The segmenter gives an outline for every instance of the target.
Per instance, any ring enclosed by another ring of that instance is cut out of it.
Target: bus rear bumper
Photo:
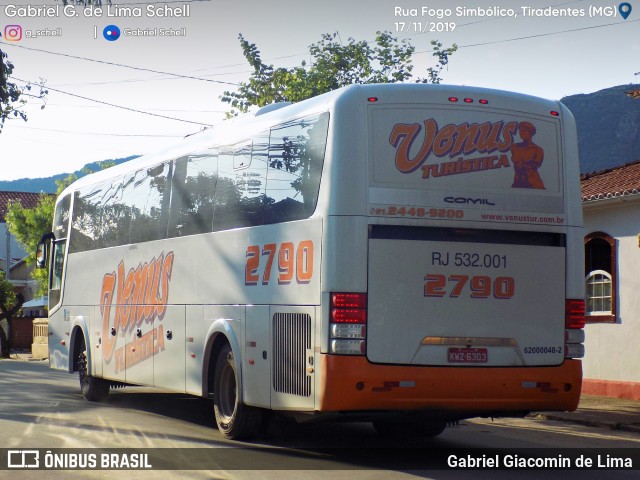
[[[582,366],[580,360],[565,360],[562,365],[551,367],[419,367],[371,364],[365,357],[336,356],[323,354],[320,383],[319,412],[386,411],[434,411],[451,414],[451,418],[457,417],[456,413],[466,412],[458,418],[477,416],[508,416],[510,412],[517,416],[532,411],[574,411],[577,407],[581,390]]]

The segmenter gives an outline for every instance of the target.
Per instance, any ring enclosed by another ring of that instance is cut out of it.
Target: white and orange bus
[[[584,333],[583,241],[576,134],[573,117],[561,103],[518,94],[477,88],[397,84],[347,87],[294,105],[279,105],[191,137],[178,146],[84,177],[67,188],[57,200],[53,229],[42,246],[50,267],[49,316],[51,368],[79,372],[82,393],[90,401],[104,396],[112,386],[144,385],[211,398],[220,432],[231,439],[255,435],[265,410],[287,412],[299,418],[336,417],[373,422],[379,432],[389,434],[438,435],[449,422],[476,416],[517,416],[533,410],[575,410],[580,394]]]

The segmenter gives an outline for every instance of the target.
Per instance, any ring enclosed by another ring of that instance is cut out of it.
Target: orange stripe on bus
[[[370,363],[365,357],[322,355],[321,382],[319,400],[319,411],[380,410],[404,410],[435,409],[453,411],[486,412],[496,411],[575,410],[578,404],[581,388],[582,366],[580,360],[566,360],[562,365],[555,367],[441,367],[378,365]]]

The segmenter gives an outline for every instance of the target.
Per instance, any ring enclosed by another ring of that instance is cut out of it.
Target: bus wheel
[[[77,364],[79,375],[80,386],[82,395],[86,400],[93,401],[99,401],[103,399],[108,395],[110,384],[105,380],[88,375],[88,364],[85,345],[83,343],[80,350],[81,352],[77,358]]]
[[[217,358],[214,377],[214,412],[217,425],[223,436],[229,439],[246,439],[254,436],[260,431],[262,420],[262,412],[257,408],[246,406],[239,402],[238,392],[241,387],[238,380],[238,373],[235,365],[233,353],[230,347],[227,343],[221,349]]]
[[[435,437],[441,434],[446,429],[446,422],[438,420],[422,420],[418,419],[406,420],[401,420],[386,419],[382,420],[377,420],[373,421],[373,426],[378,433],[385,436],[398,437],[419,437],[426,438]]]

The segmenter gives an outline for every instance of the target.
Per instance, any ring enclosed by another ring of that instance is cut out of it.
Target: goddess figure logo
[[[449,124],[439,129],[436,119],[426,119],[422,124],[396,124],[392,129],[388,142],[396,149],[395,160],[396,167],[400,172],[408,174],[420,169],[424,179],[504,168],[514,167],[513,188],[527,188],[544,189],[544,184],[538,172],[544,157],[544,150],[532,141],[537,129],[531,122],[496,122]],[[424,139],[421,147],[412,153],[412,147],[424,128]],[[426,163],[427,159],[432,155],[438,158],[447,157],[452,160],[436,163]],[[520,136],[521,142],[515,143],[515,134]],[[483,155],[470,157],[474,153]],[[511,153],[511,161],[506,153]]]
[[[526,188],[545,189],[544,184],[538,172],[539,167],[541,166],[544,158],[544,150],[538,145],[533,142],[533,137],[536,132],[536,128],[532,123],[523,121],[518,123],[518,132],[522,142],[512,145],[511,150],[512,160],[515,173],[512,187],[517,188]]]

